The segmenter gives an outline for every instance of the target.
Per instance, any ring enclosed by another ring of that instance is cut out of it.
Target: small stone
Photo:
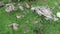
[[[18,14],[17,16],[16,14],[16,18],[21,18],[25,16],[23,15]]]
[[[58,18],[54,18],[54,21],[58,21]]]
[[[18,15],[15,17],[20,18],[21,18],[21,15]]]
[[[29,8],[31,7],[31,4],[30,3],[26,3],[26,7]]]
[[[0,7],[4,6],[4,3],[2,2],[0,2]]]
[[[6,8],[5,11],[9,13],[13,11],[14,9],[15,11],[15,6],[12,4],[6,4]]]
[[[19,25],[20,24],[14,23],[12,23],[7,26],[9,26],[15,30],[17,30]]]
[[[57,12],[57,17],[59,17],[60,19],[60,12]]]
[[[35,10],[35,7],[32,7],[31,10]]]
[[[17,4],[19,5],[19,9],[23,11],[24,9],[23,5]]]

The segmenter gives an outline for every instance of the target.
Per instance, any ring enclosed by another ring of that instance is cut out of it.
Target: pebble
[[[15,11],[15,6],[12,4],[6,4],[6,8],[5,11],[9,13],[13,11],[14,9]]]
[[[4,3],[2,2],[0,2],[0,7],[4,6]]]
[[[12,24],[7,25],[13,28],[15,30],[17,30],[19,25],[20,24],[14,23],[10,23]]]
[[[18,4],[19,8],[19,9],[23,11],[24,9],[23,5]]]
[[[59,17],[60,19],[60,12],[57,12],[57,17]]]

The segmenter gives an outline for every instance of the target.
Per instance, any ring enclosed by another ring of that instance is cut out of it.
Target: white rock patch
[[[35,11],[39,16],[43,15],[46,19],[47,17],[47,20],[52,20],[56,21],[59,20],[55,18],[51,15],[53,14],[50,8],[45,6],[39,6],[41,7],[38,6],[36,7],[32,7],[31,10]]]

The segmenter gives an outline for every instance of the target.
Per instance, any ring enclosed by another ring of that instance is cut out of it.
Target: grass
[[[29,34],[34,34],[36,33],[32,31],[35,29],[38,29],[37,27],[38,26],[36,25],[40,23],[44,25],[39,29],[39,30],[40,33],[43,34],[60,34],[60,20],[59,20],[56,22],[52,21],[48,21],[42,18],[42,16],[39,16],[33,12],[29,9],[27,11],[27,7],[26,9],[25,7],[26,11],[17,10],[17,11],[12,12],[9,14],[5,12],[5,7],[1,7],[0,10],[0,34],[23,34],[23,28],[24,30],[23,26],[26,25],[24,26],[28,27],[29,32],[26,33]],[[56,2],[60,3],[60,0],[47,0],[47,4],[44,3],[43,0],[39,0],[38,3],[35,4],[34,2],[31,2],[31,5],[34,6],[44,6],[49,5],[47,6],[52,7],[57,6],[53,3]],[[11,28],[7,26],[10,22],[15,22],[19,24],[20,26],[17,31],[13,32],[12,28]],[[20,14],[26,16],[22,18],[21,19],[17,19],[16,16],[16,14]],[[33,26],[32,22],[35,18],[38,22],[37,24],[34,25]],[[55,13],[60,11],[60,9],[57,9],[57,8],[52,11]],[[5,0],[2,1],[7,2]],[[23,4],[25,3],[27,2],[23,2]],[[60,6],[59,5],[59,7],[60,7]],[[25,12],[25,13],[24,14],[24,12]],[[60,18],[59,17],[59,19],[60,19]]]

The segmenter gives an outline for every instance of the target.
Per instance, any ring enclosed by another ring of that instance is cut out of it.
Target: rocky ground
[[[0,2],[3,2],[1,3],[0,4],[0,34],[60,34],[60,17],[59,17],[56,15],[59,11],[60,13],[60,0],[39,0],[37,1],[38,0],[33,1],[29,0],[31,1],[28,0],[24,1],[25,0],[18,1],[20,0],[16,1],[18,0],[13,1],[15,0],[12,1],[8,0],[0,0]],[[37,7],[35,6],[46,6],[51,8],[52,9],[52,13],[59,19],[56,21],[50,20],[46,20],[44,16],[40,16],[35,12],[34,12],[29,8],[33,7]],[[8,4],[13,4],[15,8],[11,7],[11,5],[5,6]],[[9,11],[11,12],[7,12],[6,9],[8,6],[10,10]],[[28,7],[28,5],[29,5],[29,6]],[[11,9],[12,8],[14,9]]]

